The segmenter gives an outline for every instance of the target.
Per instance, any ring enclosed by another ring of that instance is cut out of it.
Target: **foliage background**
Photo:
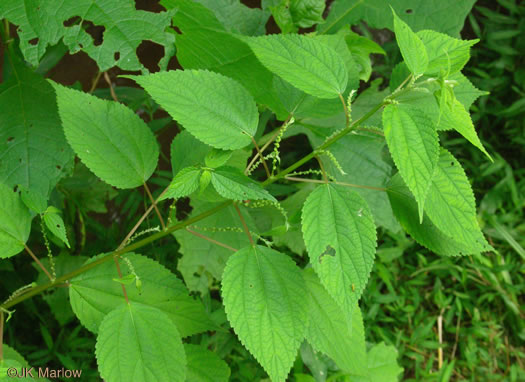
[[[381,232],[377,259],[362,300],[367,340],[395,345],[399,352],[399,361],[405,369],[404,380],[463,380],[512,381],[525,380],[525,327],[524,296],[525,220],[523,214],[525,203],[525,58],[525,5],[517,0],[478,0],[462,31],[462,38],[480,38],[481,42],[473,48],[465,73],[477,87],[492,93],[477,100],[471,111],[481,140],[496,160],[492,164],[476,149],[456,134],[450,134],[444,143],[463,164],[474,190],[484,231],[491,244],[499,252],[480,257],[448,258],[432,255],[404,234],[394,235]],[[98,376],[94,353],[95,338],[76,321],[65,306],[61,315],[53,315],[46,302],[52,295],[25,301],[16,309],[18,318],[6,327],[5,340],[24,355],[31,365],[84,370],[85,380],[96,380]],[[58,186],[70,194],[70,200],[62,200],[66,212],[65,219],[78,252],[94,253],[118,244],[117,239],[125,235],[147,203],[145,195],[131,191],[115,192],[80,167],[74,177],[63,181]],[[88,91],[97,66],[83,53],[70,56],[58,45],[39,69],[41,73],[63,84],[74,84]],[[143,99],[143,92],[130,87],[131,81],[115,78],[121,71],[113,69],[108,72],[117,86],[118,98],[145,108],[145,120],[160,119],[153,127],[166,155],[176,129],[161,118],[167,116]],[[10,261],[0,261],[0,295],[10,295],[14,285],[26,285],[36,277],[38,271],[18,256]],[[391,35],[387,30],[370,30],[361,24],[360,31],[373,37],[388,53],[387,59],[377,56],[374,76],[388,78],[393,66],[401,59]],[[228,362],[232,367],[232,380],[249,380],[260,373],[254,360],[240,346],[230,353]],[[178,245],[173,239],[166,239],[151,245],[143,252],[166,265],[167,256],[177,252]],[[145,42],[139,47],[138,55],[152,72],[162,52],[156,44]],[[309,151],[304,137],[298,136],[283,143],[283,152],[288,152],[290,162],[302,155],[300,146]],[[153,182],[164,188],[171,178],[169,156],[164,155]],[[440,314],[443,319],[443,339],[445,366],[436,374],[438,347],[437,324]],[[319,373],[330,367],[329,362],[311,353],[310,371]],[[42,254],[46,249],[37,245],[41,240],[36,228],[29,244]],[[137,9],[160,10],[158,4],[137,0]],[[107,84],[101,80],[95,94],[110,98]],[[180,204],[176,213],[183,217],[188,211],[187,206]],[[216,296],[212,292],[206,303],[211,307]],[[0,65],[4,62],[3,46],[0,50]],[[177,67],[177,60],[171,60],[169,68]],[[298,364],[293,368],[298,372],[305,366]],[[277,30],[271,20],[267,28]],[[81,191],[86,185],[92,192]],[[244,2],[253,6],[258,2]],[[101,31],[91,30],[95,36]]]

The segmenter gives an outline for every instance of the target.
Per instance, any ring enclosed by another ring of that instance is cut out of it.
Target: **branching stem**
[[[350,117],[349,113],[348,108],[344,99],[344,98],[341,93],[339,93],[339,97],[342,103],[346,119],[346,127],[348,128],[350,125]]]
[[[113,257],[117,270],[118,275],[121,280],[123,278],[119,263],[117,254],[116,256],[115,254]],[[121,285],[123,292],[124,297],[127,303],[129,304],[129,301],[126,288],[124,284],[122,282]]]
[[[242,224],[245,232],[252,246],[255,246],[255,244],[251,234],[245,221],[244,217],[243,217],[241,212],[236,203],[234,203],[234,206],[238,214]]]
[[[104,78],[109,86],[110,93],[114,101],[119,102],[118,98],[115,92],[110,78],[108,72],[104,72]]]
[[[360,185],[336,181],[330,182],[323,180],[323,181],[315,179],[310,179],[294,177],[288,177],[288,176],[283,179],[299,182],[313,183],[317,183],[321,184],[332,183],[343,186],[358,188],[374,190],[379,191],[386,191],[386,188],[376,187],[372,186]]]
[[[40,268],[47,276],[52,282],[54,279],[52,276],[45,267],[39,260],[29,247],[25,244],[24,245],[24,246],[26,250],[37,264]]]
[[[267,175],[267,178],[270,178],[271,176],[265,160],[261,150],[257,144],[253,136],[250,136],[251,139],[257,152],[257,153],[261,159],[263,166]]]
[[[160,221],[163,231],[167,228],[166,227],[164,221],[160,212],[157,206],[156,200],[154,199],[148,186],[146,182],[144,182],[144,186],[145,190]]]

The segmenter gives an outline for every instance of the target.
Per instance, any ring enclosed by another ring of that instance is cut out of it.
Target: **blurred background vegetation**
[[[472,48],[472,57],[464,72],[477,87],[491,94],[478,99],[470,111],[482,142],[495,160],[492,164],[478,150],[456,134],[443,136],[443,145],[449,148],[463,165],[474,189],[483,230],[496,252],[459,258],[446,258],[428,252],[403,233],[397,234],[381,231],[377,260],[361,304],[365,322],[367,340],[395,345],[399,352],[399,361],[405,370],[403,380],[410,381],[525,381],[525,312],[524,308],[525,274],[525,54],[525,2],[518,0],[479,0],[468,17],[462,33],[462,38],[479,38],[480,42]],[[98,380],[94,355],[95,337],[80,325],[67,305],[50,310],[46,302],[63,300],[60,289],[41,298],[31,299],[17,307],[17,318],[6,326],[5,341],[25,355],[31,365],[84,370],[83,381]],[[92,254],[115,246],[134,223],[147,203],[145,196],[135,192],[116,192],[98,180],[84,166],[76,166],[74,175],[59,184],[66,212],[64,218],[70,224],[72,245],[79,253],[87,247]],[[0,261],[0,296],[10,295],[16,285],[28,285],[38,272],[19,255],[10,261]],[[247,381],[264,375],[248,353],[227,337],[216,336],[225,349],[229,349],[228,362],[232,367],[232,381]],[[161,119],[155,108],[140,90],[127,89],[117,96],[135,108],[140,106],[157,119],[149,124],[168,146],[173,135],[167,127],[170,119]],[[361,25],[361,32],[386,40],[381,42],[388,58],[377,57],[376,76],[388,77],[400,56],[389,32],[372,31]],[[178,245],[172,238],[153,244],[143,252],[165,263],[167,256],[177,252]],[[312,373],[329,370],[331,362],[303,347],[300,354]],[[166,186],[170,180],[169,159],[164,157],[153,181],[159,186]],[[66,51],[59,47],[40,70],[45,73],[52,69]],[[43,240],[34,229],[33,245],[43,254],[46,250],[36,245]],[[103,84],[94,94],[110,96]],[[87,78],[91,78],[92,62],[86,64]],[[440,369],[438,351],[442,347],[443,363]],[[207,303],[211,310],[216,301],[209,296]],[[293,367],[299,372],[304,365],[298,364]],[[57,254],[58,243],[50,243]],[[438,334],[441,321],[442,342]],[[78,264],[67,264],[74,269]]]

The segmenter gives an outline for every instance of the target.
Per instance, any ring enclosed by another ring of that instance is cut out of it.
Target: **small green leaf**
[[[407,105],[391,105],[385,107],[382,115],[385,137],[393,159],[401,175],[418,202],[420,221],[422,221],[425,200],[439,156],[439,145],[438,136],[432,121],[418,108]]]
[[[238,251],[230,257],[223,274],[222,287],[223,300],[227,316],[235,332],[243,344],[254,356],[274,382],[284,382],[296,357],[298,349],[304,337],[307,323],[307,305],[304,300],[306,290],[300,269],[288,256],[268,248],[260,246],[249,246]]]
[[[442,69],[450,75],[460,71],[468,61],[470,57],[470,48],[480,40],[464,40],[456,39],[441,33],[430,30],[418,31],[417,35],[421,40],[426,48],[429,62],[425,73],[431,75],[438,75]]]
[[[113,278],[113,281],[125,285],[129,285],[136,281],[135,280],[136,278],[134,274],[129,274],[121,278]]]
[[[309,94],[321,98],[335,98],[344,92],[347,86],[348,76],[344,61],[336,51],[315,39],[303,35],[291,34],[289,35],[274,35],[246,38],[244,39],[249,45],[257,57],[268,69],[281,77],[292,85]]]
[[[184,130],[176,135],[171,144],[170,150],[172,171],[174,177],[183,169],[187,167],[197,167],[202,166],[205,162],[205,158],[212,148],[197,139],[186,130]]]
[[[68,248],[70,248],[70,245],[67,236],[64,221],[60,215],[60,211],[56,208],[50,205],[46,210],[43,215],[43,219],[45,224],[49,231],[64,243],[65,243]]]
[[[357,382],[372,382],[376,381],[387,382],[397,382],[399,379],[399,374],[403,372],[403,368],[399,366],[396,359],[399,354],[394,346],[388,346],[383,342],[380,343],[375,345],[368,351],[367,357],[368,361],[367,365],[368,369],[368,377],[364,378],[358,377],[351,380]]]
[[[217,149],[213,149],[206,155],[205,162],[205,163],[207,167],[216,168],[225,165],[226,163],[231,157],[233,153],[232,151],[229,151]]]
[[[186,380],[189,382],[228,382],[231,372],[228,366],[216,353],[209,350],[204,346],[188,344],[184,344],[184,349],[186,354],[187,364],[187,376]]]
[[[23,203],[18,193],[14,192],[12,188],[0,183],[0,258],[7,258],[15,255],[24,249],[25,243],[29,237],[32,217],[28,209]]]
[[[423,74],[427,70],[429,62],[427,51],[423,43],[416,33],[414,33],[410,27],[402,20],[398,17],[394,10],[392,9],[394,20],[394,30],[397,42],[404,60],[412,74],[416,77]]]
[[[465,108],[455,97],[451,99],[451,104],[442,101],[440,96],[440,105],[443,109],[443,114],[441,118],[443,119],[443,126],[452,127],[471,143],[481,151],[493,162],[492,158],[488,153],[481,142],[477,134],[473,123],[469,113],[465,109]],[[438,95],[444,94],[445,92],[441,91]]]
[[[216,148],[230,150],[242,148],[251,143],[251,139],[255,134],[258,124],[258,112],[255,102],[250,94],[236,81],[217,73],[204,70],[178,70],[176,71],[162,72],[145,76],[123,76],[134,80],[146,90],[174,119],[182,124],[190,133],[203,142]]]
[[[211,171],[206,169],[202,173],[199,180],[199,190],[201,194],[205,191],[212,179],[212,175]]]
[[[247,200],[268,200],[276,202],[277,200],[267,191],[263,189],[260,185],[249,178],[236,169],[228,166],[223,166],[212,172],[211,181],[216,191],[222,196],[226,198],[240,201]]]
[[[164,200],[170,198],[176,199],[190,195],[198,189],[201,176],[201,169],[194,167],[188,167],[181,170],[175,177],[170,184],[167,190],[163,196],[158,201]]]
[[[311,263],[321,282],[331,296],[346,313],[350,313],[363,292],[369,277],[373,265],[376,245],[376,234],[374,222],[368,206],[359,194],[344,187],[336,185],[327,184],[318,187],[309,195],[304,205],[302,213],[302,232]]]
[[[93,173],[106,182],[118,188],[133,188],[144,184],[156,168],[159,154],[158,144],[153,134],[147,125],[132,110],[117,102],[103,100],[89,94],[67,88],[57,84],[53,84],[57,93],[59,112],[68,142],[79,157]]]
[[[46,210],[48,201],[46,195],[42,193],[34,191],[35,190],[25,188],[23,185],[18,185],[20,192],[20,196],[22,201],[30,210],[39,214],[44,212]]]
[[[125,255],[133,265],[143,284],[141,295],[135,287],[126,289],[130,303],[138,303],[161,309],[176,324],[179,331],[183,337],[208,330],[214,327],[204,310],[202,303],[189,296],[188,291],[182,282],[173,274],[160,264],[146,257],[134,253]],[[90,331],[97,333],[104,316],[122,301],[122,287],[117,283],[112,281],[116,274],[114,261],[108,261],[72,279],[69,291],[72,308],[82,324]],[[123,276],[132,273],[127,271],[125,266],[121,265]],[[104,255],[100,255],[87,261],[89,263]]]
[[[359,307],[355,305],[350,315],[344,312],[323,287],[313,269],[304,269],[303,274],[310,297],[309,324],[306,333],[306,339],[316,350],[324,353],[334,360],[339,368],[354,375],[367,375],[366,362],[366,348],[363,321]]]
[[[126,304],[122,298],[121,303],[105,317],[100,326],[96,347],[96,356],[102,378],[109,382],[146,382],[150,381],[167,382],[184,382],[186,375],[186,359],[181,337],[175,325],[164,312],[156,308],[133,302]]]

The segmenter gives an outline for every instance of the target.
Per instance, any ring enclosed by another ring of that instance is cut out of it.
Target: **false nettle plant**
[[[370,14],[364,4],[336,0],[323,21],[324,1],[263,1],[264,9],[250,9],[235,1],[162,0],[166,12],[154,13],[136,10],[132,1],[79,0],[56,3],[35,0],[17,3],[13,0],[0,4],[0,16],[18,26],[20,53],[7,32],[2,33],[7,47],[3,83],[0,87],[0,257],[5,259],[28,252],[43,271],[36,283],[19,288],[0,305],[0,325],[17,318],[14,307],[23,301],[59,286],[67,286],[71,308],[82,325],[98,337],[95,352],[101,377],[106,381],[228,381],[231,368],[213,349],[215,335],[236,337],[273,381],[313,379],[291,369],[298,356],[308,365],[308,348],[330,357],[340,381],[396,381],[400,372],[394,346],[367,343],[359,301],[373,269],[378,230],[405,231],[429,250],[445,256],[477,254],[491,249],[479,228],[472,189],[459,161],[438,141],[440,131],[455,130],[489,157],[477,136],[468,109],[481,94],[461,73],[474,43],[456,38],[469,5],[442,24],[425,26],[425,7],[414,14],[405,12],[411,3],[389,6],[381,0],[382,14]],[[152,204],[117,248],[107,248],[107,253],[73,255],[59,203],[60,184],[79,166],[85,166],[102,181],[119,190],[143,187]],[[126,74],[159,106],[169,114],[182,130],[171,143],[172,180],[167,188],[150,191],[147,182],[158,168],[159,143],[151,127],[131,107],[43,79],[37,70],[49,47],[61,41],[71,54],[82,50],[97,62],[101,73],[115,66],[142,74]],[[392,28],[403,59],[393,70],[388,87],[380,87],[381,80],[371,81],[371,53],[384,54],[382,47],[348,28],[362,18],[371,26]],[[138,252],[146,245],[172,235],[180,245],[181,258],[171,257],[182,279],[165,266]],[[166,48],[158,73],[149,74],[134,53],[142,40],[151,40]],[[305,134],[314,150],[287,166],[280,144],[298,134]],[[33,221],[42,234],[50,257],[41,262],[27,244]],[[28,366],[21,355],[4,343],[0,355],[2,369]],[[106,26],[102,44],[95,45],[83,22]],[[189,198],[192,210],[186,218],[178,221],[175,206],[180,198]],[[160,226],[136,234],[148,214],[155,214]],[[264,26],[271,13],[283,33],[266,35]],[[175,54],[183,70],[166,70],[169,59]],[[51,255],[50,240],[65,250],[58,258]],[[218,288],[217,305],[202,304]],[[314,32],[300,34],[298,29],[317,25]],[[321,371],[315,380],[326,380]]]

